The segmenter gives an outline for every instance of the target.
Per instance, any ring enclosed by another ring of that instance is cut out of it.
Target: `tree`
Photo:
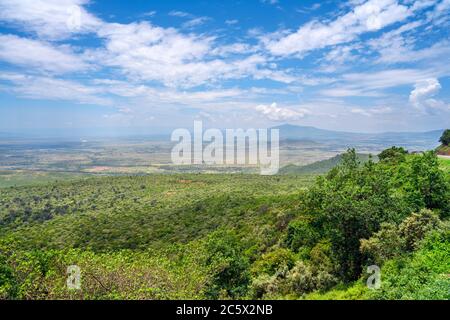
[[[235,299],[241,297],[246,294],[250,282],[249,263],[248,259],[244,253],[244,247],[239,238],[234,232],[225,230],[219,230],[209,235],[205,245],[207,254],[206,263],[212,270],[212,279],[206,291],[208,298],[215,299],[222,298],[224,296]]]
[[[383,166],[377,165],[370,161],[363,165],[359,165],[354,150],[349,150],[341,164],[330,172],[326,178],[320,179],[316,185],[309,190],[308,206],[312,214],[318,216],[326,237],[330,239],[333,259],[338,267],[338,272],[344,280],[352,281],[358,278],[362,270],[363,256],[360,251],[360,239],[369,238],[373,232],[378,231],[382,222],[400,222],[406,213],[400,200],[395,197],[390,186],[390,173]]]
[[[407,193],[410,203],[414,210],[419,210],[423,208],[436,209],[441,210],[441,216],[444,217],[448,215],[449,207],[449,187],[446,181],[445,173],[440,169],[438,158],[434,152],[430,151],[420,155],[416,155],[410,158],[408,163],[401,168],[398,173],[397,179],[404,185],[404,189]]]
[[[405,159],[405,155],[409,152],[408,151],[401,147],[397,147],[393,146],[393,147],[383,150],[378,156],[381,162],[382,161],[392,161],[397,162],[402,161]]]
[[[441,136],[439,141],[444,145],[449,146],[450,144],[450,129],[446,129],[443,133],[442,136]]]

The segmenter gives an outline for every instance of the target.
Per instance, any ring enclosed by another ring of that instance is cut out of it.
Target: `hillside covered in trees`
[[[441,155],[443,155],[450,156],[450,129],[448,129],[444,131],[440,139],[441,144],[437,149],[437,153]]]
[[[350,149],[326,175],[294,175],[264,176],[237,174],[183,174],[93,178],[26,187],[0,188],[0,298],[7,299],[308,299],[450,299],[450,175],[444,172],[435,153],[409,154],[398,148],[391,148],[380,154],[377,164],[369,158],[361,164],[355,151]],[[375,264],[381,268],[381,286],[378,290],[366,287],[367,267]],[[77,265],[81,272],[81,289],[67,289],[67,266]]]

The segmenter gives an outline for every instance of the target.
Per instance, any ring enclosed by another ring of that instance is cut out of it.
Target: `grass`
[[[440,166],[442,169],[442,170],[448,174],[450,174],[450,158],[443,158],[441,157],[439,158]]]

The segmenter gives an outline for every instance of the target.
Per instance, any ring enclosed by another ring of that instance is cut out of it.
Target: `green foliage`
[[[382,269],[382,281],[381,288],[372,292],[372,297],[376,299],[439,299],[450,300],[450,280],[449,276],[450,270],[450,233],[448,227],[447,230],[433,233],[429,235],[419,250],[415,252],[412,256],[407,256],[392,260],[385,264]]]
[[[364,254],[368,256],[374,263],[378,265],[382,265],[386,261],[400,255],[404,252],[405,240],[400,236],[398,228],[395,224],[389,223],[382,223],[379,231],[375,233],[368,239],[362,239],[361,242],[360,251]]]
[[[415,155],[408,158],[406,162],[399,167],[395,174],[395,180],[400,189],[405,193],[410,208],[414,208],[414,212],[422,208],[437,209],[441,211],[441,216],[446,217],[450,212],[449,200],[450,194],[449,185],[444,173],[440,168],[438,159],[435,153],[431,151],[423,153],[423,155]]]
[[[439,140],[443,145],[448,146],[450,145],[450,129],[446,129],[443,133]]]
[[[445,291],[448,287],[449,261],[448,221],[450,197],[449,178],[440,168],[440,163],[434,153],[406,154],[396,147],[382,153],[382,161],[361,163],[355,151],[351,150],[344,154],[339,165],[313,183],[310,176],[209,175],[198,174],[107,177],[35,186],[0,189],[0,299],[239,299],[252,298],[359,299],[368,298],[387,299],[446,298]],[[367,290],[361,276],[366,265],[374,262],[382,266],[382,290],[375,292]],[[68,265],[78,265],[82,271],[82,290],[68,290],[66,284]]]
[[[399,234],[404,240],[405,245],[407,250],[411,251],[415,249],[419,246],[421,240],[431,231],[436,229],[440,226],[441,222],[438,216],[434,214],[431,210],[426,209],[422,209],[419,213],[413,213],[402,222],[399,227]]]
[[[408,151],[401,147],[397,147],[393,146],[393,147],[383,150],[378,156],[381,162],[382,161],[400,162],[405,160],[406,156],[408,153]]]
[[[286,240],[286,244],[289,248],[295,252],[298,252],[300,248],[305,247],[310,247],[314,245],[317,240],[318,240],[319,236],[317,232],[313,227],[310,222],[305,219],[301,219],[290,222],[288,226]]]
[[[292,268],[295,262],[295,256],[292,251],[284,248],[278,248],[274,250],[266,253],[265,253],[258,258],[258,260],[253,263],[252,268],[252,273],[256,275],[262,274],[266,274],[271,275],[278,271]]]
[[[305,298],[307,300],[366,300],[370,298],[369,294],[370,294],[369,290],[365,284],[361,281],[356,282],[349,285],[339,285],[328,291],[324,292],[319,292],[317,291],[306,295]]]
[[[211,234],[206,241],[206,251],[207,257],[205,261],[205,266],[210,267],[213,271],[212,280],[206,292],[208,298],[214,299],[223,298],[231,298],[235,299],[243,296],[247,293],[248,285],[250,281],[249,267],[250,265],[248,259],[243,253],[245,248],[235,233],[228,231],[219,231]]]
[[[280,169],[279,173],[284,175],[285,174],[294,174],[298,175],[315,174],[325,174],[335,167],[343,162],[344,154],[340,154],[328,159],[319,161],[306,165],[301,166],[292,164],[287,165]],[[374,158],[369,154],[358,153],[356,156],[361,163],[364,163],[370,160],[376,161],[376,157]]]
[[[445,173],[446,173],[447,177],[450,177],[450,158],[440,158],[439,161],[441,170]],[[450,153],[450,146],[449,148],[449,155]]]
[[[370,239],[362,239],[360,248],[361,252],[370,256],[377,265],[381,265],[386,261],[398,257],[403,253],[412,251],[418,248],[419,244],[425,237],[429,233],[440,228],[442,224],[437,215],[430,210],[426,209],[422,209],[419,213],[413,213],[409,216],[398,226],[391,223],[386,223],[382,224],[380,230],[372,235]]]
[[[397,198],[390,185],[390,174],[379,165],[369,162],[361,166],[358,161],[354,150],[349,150],[345,157],[343,164],[332,170],[326,178],[319,179],[318,183],[311,189],[308,205],[312,215],[318,216],[326,237],[330,239],[335,262],[339,267],[339,275],[346,280],[354,280],[360,275],[363,258],[359,250],[360,239],[368,237],[379,229],[382,222],[399,221],[408,213],[402,205],[401,199]]]
[[[252,298],[265,298],[269,299],[290,297],[293,298],[302,298],[308,293],[315,291],[323,291],[329,289],[337,283],[337,279],[335,276],[323,269],[300,260],[299,259],[290,270],[279,270],[278,272],[271,276],[264,274],[254,279],[251,286]]]

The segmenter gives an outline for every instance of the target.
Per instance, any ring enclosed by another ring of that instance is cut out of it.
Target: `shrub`
[[[319,236],[307,220],[297,220],[289,223],[287,231],[286,240],[286,244],[289,248],[295,252],[298,252],[301,247],[306,246],[310,246],[314,245],[317,241]]]
[[[393,147],[383,150],[378,156],[378,157],[381,161],[400,162],[405,160],[405,157],[407,153],[408,155],[408,151],[401,147],[397,147],[393,146]]]
[[[362,239],[360,248],[361,252],[369,257],[374,263],[378,265],[382,265],[386,261],[393,258],[399,256],[403,252],[404,248],[404,239],[401,238],[399,233],[398,228],[395,224],[389,223],[383,223],[379,231],[375,233],[368,239]]]
[[[402,222],[399,227],[399,234],[405,240],[406,249],[411,251],[417,248],[420,242],[425,236],[429,232],[439,227],[440,223],[441,223],[439,217],[430,210],[426,209],[422,209],[419,213],[414,213]]]
[[[284,248],[279,248],[264,254],[254,263],[251,269],[253,274],[260,274],[264,273],[270,275],[281,269],[288,269],[292,268],[295,262],[295,258],[293,253],[289,250]]]
[[[371,297],[377,299],[437,299],[450,300],[450,279],[448,275],[450,274],[450,231],[447,227],[446,230],[442,230],[431,232],[420,245],[418,251],[414,252],[412,256],[401,257],[387,262],[382,268],[381,273],[381,289],[371,292]]]
[[[447,146],[450,145],[450,129],[446,129],[443,133],[439,140],[442,144]]]
[[[231,231],[217,231],[208,236],[205,246],[207,254],[205,265],[210,267],[212,271],[212,279],[206,291],[208,298],[217,299],[225,294],[226,296],[234,299],[240,297],[244,296],[247,292],[250,281],[250,277],[249,268],[250,264],[248,258],[242,253],[246,250],[235,233]]]

